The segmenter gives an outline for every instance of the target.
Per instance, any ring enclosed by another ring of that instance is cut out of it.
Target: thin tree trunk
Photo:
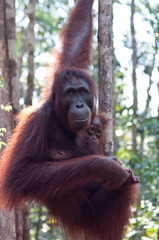
[[[39,207],[38,220],[36,228],[36,234],[35,239],[38,240],[39,240],[39,236],[42,220],[41,222],[42,211],[42,207],[41,206]]]
[[[0,67],[1,71],[2,79],[3,80],[5,85],[3,91],[0,87],[0,104],[6,105],[10,105],[12,101],[11,85],[10,72],[9,63],[7,35],[6,22],[6,16],[5,1],[3,0],[1,1],[0,2]],[[12,131],[13,125],[13,113],[11,112],[7,112],[3,110],[2,111],[0,107],[0,117],[1,115],[0,127],[3,127],[7,129],[7,131],[5,135],[3,136],[2,140],[6,143]]]
[[[32,105],[32,100],[34,85],[34,50],[35,38],[34,33],[35,15],[35,10],[36,0],[30,0],[29,2],[28,9],[28,13],[29,23],[27,31],[27,38],[28,56],[28,72],[27,91],[25,101],[25,105]],[[26,203],[23,210],[23,240],[29,240],[30,238],[29,230],[30,230],[29,211],[29,207],[27,203]]]
[[[22,37],[21,44],[22,44],[20,52],[21,52],[20,56],[18,60],[18,69],[19,71],[18,70],[19,74],[19,80],[21,77],[22,73],[23,61],[23,57],[26,50],[27,40],[26,32],[23,28],[22,31]]]
[[[0,104],[7,105],[12,105],[14,111],[8,112],[0,109],[0,127],[6,128],[7,131],[2,140],[6,143],[12,131],[13,125],[13,113],[17,112],[19,108],[19,93],[18,89],[19,89],[17,74],[16,48],[15,19],[15,0],[1,0],[0,3],[0,67],[1,77],[5,83],[4,90],[0,89]],[[15,218],[14,211],[8,212],[3,211],[1,208],[0,213],[0,240],[5,240],[3,239],[11,240],[15,239]],[[0,171],[1,173],[1,168]]]
[[[137,80],[136,76],[137,60],[137,50],[135,34],[134,22],[135,6],[134,0],[132,0],[131,3],[131,29],[132,47],[132,52],[133,50],[132,57],[133,67],[132,71],[132,75],[133,91],[133,115],[132,132],[132,147],[134,152],[136,150],[137,142],[137,124],[136,126],[137,120],[137,110],[138,106],[137,95]]]
[[[25,204],[22,211],[23,219],[23,240],[29,240],[30,238],[30,232],[29,234],[30,228],[30,222],[29,218],[30,212],[29,204],[27,203],[25,203]]]
[[[116,61],[115,57],[114,48],[114,43],[112,39],[112,93],[113,105],[113,109],[115,109],[115,106],[117,102],[116,101],[116,97],[115,90],[114,85],[115,87],[115,70],[114,72],[115,66],[115,61]],[[113,112],[113,121],[114,119],[113,124],[113,151],[114,155],[116,154],[117,150],[117,137],[115,133],[115,132],[117,128],[117,122],[115,116],[116,112],[114,110]],[[112,0],[112,29],[113,27],[114,16],[113,13],[113,5],[115,0]],[[112,30],[112,38],[114,38],[114,35]]]
[[[141,138],[140,143],[140,154],[142,154],[144,150],[144,138],[145,140],[144,128],[140,134],[140,140]]]
[[[151,72],[149,74],[149,85],[147,89],[147,97],[145,109],[143,113],[144,113],[143,116],[144,116],[142,122],[142,126],[143,128],[141,133],[140,134],[141,139],[140,142],[140,153],[143,153],[144,149],[144,142],[145,138],[144,129],[145,123],[146,125],[145,121],[147,117],[148,111],[149,113],[149,108],[151,100],[150,89],[151,91],[152,81],[152,72],[154,68],[156,55],[157,53],[157,52],[156,50],[153,56],[152,65],[151,63],[150,70]]]
[[[150,72],[148,72],[149,78],[149,85],[147,91],[147,98],[145,110],[145,116],[147,116],[149,110],[149,106],[151,101],[151,97],[150,93],[152,84],[152,75],[155,65],[156,56],[158,52],[158,46],[157,48],[158,44],[158,39],[155,39],[154,53],[153,56],[152,63],[149,67],[148,71]],[[154,34],[155,36],[155,32],[154,30]]]
[[[19,240],[23,240],[22,236],[23,238],[23,224],[22,224],[23,222],[22,213],[21,209],[17,208],[15,210],[15,218],[16,222],[15,220],[16,234],[16,238],[14,239]]]
[[[19,85],[18,73],[17,60],[17,48],[16,33],[15,14],[15,0],[5,0],[5,22],[7,38],[8,51],[9,63],[9,73],[11,85],[11,94],[13,111],[14,115],[20,109],[19,102],[19,92],[20,94]]]
[[[17,47],[16,32],[15,13],[15,0],[9,1],[11,0],[6,0],[6,23],[5,21],[6,26],[7,38],[8,49],[9,65],[10,88],[11,98],[11,102],[13,110],[14,118],[16,114],[20,109],[19,101],[20,95],[20,89],[18,72],[17,57]],[[21,232],[22,224],[20,220],[15,218],[15,221],[16,233],[18,237],[18,240],[21,240],[20,235],[21,237]],[[15,211],[15,216],[17,216],[16,209]]]
[[[28,74],[27,91],[25,101],[25,105],[32,105],[32,98],[34,85],[33,81],[34,83],[34,46],[35,38],[34,33],[35,15],[35,8],[36,0],[31,0],[29,1],[28,10],[28,16],[30,21],[28,26],[27,35],[28,53]]]
[[[104,154],[110,157],[113,153],[113,110],[112,83],[112,70],[113,66],[112,61],[112,27],[112,0],[102,1],[104,0],[99,0],[99,17],[98,21],[99,27],[98,31],[99,51],[99,112],[106,116],[106,118],[111,120],[107,123],[106,129],[104,135]]]
[[[153,31],[154,29],[154,37],[155,37],[154,41],[154,45],[153,49],[154,51],[151,65],[149,65],[147,69],[146,74],[148,74],[149,78],[149,85],[147,89],[147,97],[145,109],[143,113],[143,117],[144,115],[142,122],[143,122],[142,125],[143,126],[145,126],[145,121],[149,112],[150,103],[151,101],[151,97],[150,93],[153,81],[152,80],[152,75],[155,65],[156,60],[156,56],[158,52],[158,38],[156,36],[156,30],[154,27]],[[141,134],[140,151],[141,152],[145,151],[144,150],[144,127],[143,128],[143,132]]]

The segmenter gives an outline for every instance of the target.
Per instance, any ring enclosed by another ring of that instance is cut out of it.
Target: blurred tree
[[[132,147],[134,152],[136,151],[137,141],[137,111],[138,107],[137,94],[137,79],[136,75],[137,61],[137,50],[135,32],[134,22],[135,6],[135,0],[132,0],[131,3],[131,22],[130,20],[131,26],[130,25],[131,29],[132,49],[132,74],[133,92],[133,111],[132,128]]]
[[[27,85],[27,90],[25,100],[25,105],[32,105],[32,98],[34,86],[34,52],[35,38],[34,33],[35,15],[35,9],[36,1],[38,0],[30,0],[28,6],[27,15],[28,13],[29,22],[27,32],[27,42],[28,58],[27,62],[28,66],[28,70]]]

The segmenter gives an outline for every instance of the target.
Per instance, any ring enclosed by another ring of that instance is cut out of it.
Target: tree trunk
[[[42,212],[42,207],[41,206],[39,207],[38,220],[36,228],[36,234],[35,239],[38,240],[39,240],[39,235],[42,222],[41,220]]]
[[[29,218],[30,210],[28,202],[27,204],[26,202],[22,211],[23,219],[23,240],[29,240],[30,238],[30,232],[29,234],[30,228],[30,222]]]
[[[14,115],[20,109],[19,102],[19,96],[20,92],[19,87],[18,70],[17,65],[17,50],[16,33],[15,14],[15,0],[5,0],[5,23],[7,38],[8,51],[9,65],[9,74],[11,85],[11,94],[13,111]]]
[[[18,73],[19,79],[21,78],[23,65],[23,57],[27,47],[27,35],[26,31],[22,28],[22,35],[21,46],[20,53],[21,53],[18,59]]]
[[[134,152],[136,150],[137,140],[137,124],[136,126],[137,120],[137,109],[138,105],[137,100],[137,81],[136,77],[137,59],[137,50],[136,43],[135,32],[134,23],[135,5],[134,0],[132,0],[131,3],[131,29],[132,47],[132,62],[133,66],[132,70],[132,74],[133,92],[133,111],[132,128],[132,147]]]
[[[6,22],[6,16],[5,1],[3,0],[1,1],[0,2],[0,64],[1,74],[2,79],[4,82],[4,89],[3,91],[0,87],[0,104],[2,104],[5,106],[10,105],[12,100],[11,87],[11,81],[10,76],[8,48]],[[0,117],[1,115],[0,127],[6,128],[7,130],[6,134],[2,137],[2,141],[7,142],[8,139],[12,131],[13,125],[13,116],[12,112],[8,112],[3,110],[0,107]]]
[[[0,67],[1,77],[5,84],[4,86],[4,90],[0,89],[0,104],[3,104],[5,106],[12,105],[13,111],[8,112],[0,109],[0,127],[6,128],[7,132],[2,138],[2,141],[7,142],[10,135],[12,131],[14,119],[12,114],[17,112],[19,108],[19,87],[17,75],[16,47],[15,14],[15,0],[1,0],[0,3]],[[0,240],[5,240],[3,239],[11,240],[15,239],[15,218],[14,211],[8,212],[3,211],[1,208],[0,213]]]
[[[34,33],[35,15],[35,10],[36,0],[30,0],[29,2],[28,9],[28,13],[29,23],[27,31],[27,38],[28,56],[28,72],[27,91],[25,101],[25,105],[32,105],[32,100],[34,85],[34,50],[35,38]],[[29,210],[29,207],[27,203],[26,203],[23,209],[23,240],[29,240],[30,238],[29,230],[30,230]]]
[[[19,240],[23,240],[23,237],[22,239],[23,235],[23,226],[22,222],[23,224],[22,212],[20,208],[19,210],[18,206],[15,210],[15,224],[16,234],[16,238],[14,239]]]
[[[99,16],[98,20],[99,26],[98,32],[99,52],[99,112],[104,115],[106,116],[106,118],[110,120],[107,125],[106,128],[104,135],[104,154],[110,157],[113,153],[113,106],[112,87],[113,83],[112,82],[112,74],[113,68],[112,57],[113,59],[112,52],[113,52],[112,45],[112,0],[102,1],[104,0],[99,0]]]
[[[28,53],[28,74],[27,91],[25,101],[25,105],[32,105],[32,98],[34,85],[33,81],[34,83],[34,46],[35,38],[34,33],[35,15],[35,8],[36,0],[31,0],[29,1],[28,10],[28,16],[30,21],[28,26],[27,35]]]

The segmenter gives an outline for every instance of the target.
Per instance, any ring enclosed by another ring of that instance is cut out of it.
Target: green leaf
[[[6,133],[6,131],[7,133],[6,128],[0,128],[0,132],[2,132]]]
[[[1,141],[0,142],[0,151],[2,149],[2,145],[5,146],[6,146],[6,143],[5,143]]]
[[[0,106],[1,109],[8,112],[12,111],[12,106],[10,105],[4,106],[2,103]]]
[[[4,89],[4,82],[0,77],[0,88]]]

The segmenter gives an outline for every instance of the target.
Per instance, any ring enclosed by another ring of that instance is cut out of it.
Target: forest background
[[[157,0],[119,0],[112,2],[113,10],[113,30],[111,33],[113,36],[112,66],[108,66],[113,69],[114,141],[114,152],[125,166],[132,168],[137,176],[140,178],[141,200],[137,209],[134,209],[134,216],[131,220],[131,226],[128,228],[125,239],[134,240],[159,240],[159,138],[159,4]],[[46,69],[51,50],[58,41],[58,33],[75,1],[71,0],[16,0],[16,27],[11,20],[10,30],[12,34],[10,34],[8,43],[12,46],[11,55],[18,63],[18,68],[15,62],[10,65],[12,80],[12,85],[7,84],[8,72],[6,65],[6,58],[4,49],[2,46],[3,37],[0,33],[0,144],[1,151],[6,143],[8,138],[12,131],[14,117],[18,111],[28,105],[35,104],[39,101],[39,96],[40,90],[45,83]],[[35,205],[30,206],[26,205],[22,211],[18,209],[10,213],[0,211],[0,240],[14,240],[42,240],[47,239],[62,240],[66,239],[61,228],[57,226],[56,219],[49,220],[46,208]],[[94,6],[94,34],[93,43],[94,53],[93,64],[91,67],[92,74],[98,86],[98,60],[100,56],[98,53],[98,1],[96,0]],[[14,0],[8,1],[5,2],[10,4],[10,8],[14,9],[15,4]],[[0,11],[2,11],[2,7],[4,0],[0,1]],[[3,19],[0,13],[0,30]],[[15,27],[17,36],[14,35]],[[12,95],[12,101],[10,101],[10,95]],[[17,70],[16,79],[14,77]],[[12,233],[16,236],[14,239]],[[5,76],[5,80],[1,75]]]

